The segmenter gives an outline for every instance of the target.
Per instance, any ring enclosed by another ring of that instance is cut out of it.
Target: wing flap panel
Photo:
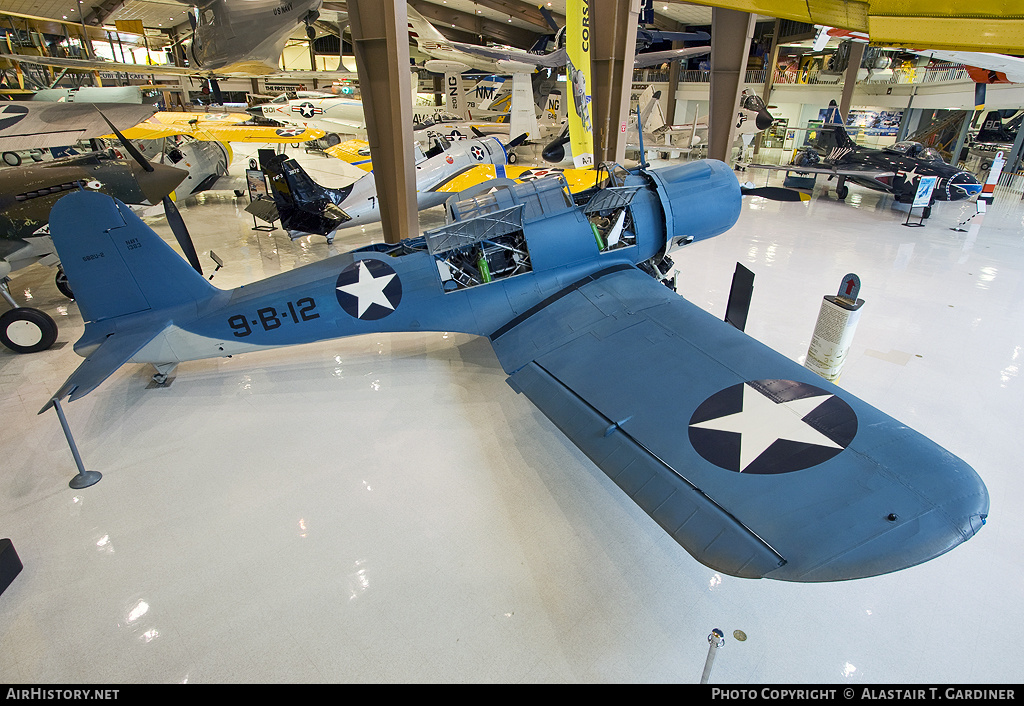
[[[615,482],[626,494],[679,543],[699,560],[714,569],[736,576],[758,578],[784,564],[784,560],[767,545],[692,486],[639,445],[612,422],[591,407],[536,363],[532,363],[511,376],[515,385]]]
[[[971,467],[921,435],[700,309],[633,267],[598,272],[524,314],[492,335],[493,346],[515,387],[524,393],[623,489],[698,560],[721,571],[796,581],[831,581],[877,575],[911,566],[942,554],[972,536],[988,514],[988,495],[983,483]],[[741,528],[786,562],[771,564],[755,551],[749,558]],[[700,502],[676,498],[682,491],[698,494]],[[675,492],[667,497],[661,481],[668,482]]]

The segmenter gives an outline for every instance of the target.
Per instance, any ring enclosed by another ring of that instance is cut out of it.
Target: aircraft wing
[[[37,102],[6,102],[0,109],[0,150],[17,150],[56,147],[74,144],[79,140],[102,136],[110,132],[110,128],[100,115],[100,111],[119,129],[130,127],[150,117],[155,111],[154,106],[135,104],[113,103],[59,103]]]
[[[598,176],[597,170],[587,169],[567,169],[485,164],[470,166],[429,190],[436,192],[458,193],[483,182],[498,178],[505,178],[520,182],[543,178],[557,174],[563,175],[571,192],[576,193],[595,186]]]
[[[372,170],[372,162],[367,141],[358,139],[354,139],[341,142],[338,144],[328,148],[325,153],[335,158],[339,159],[368,172]]]
[[[451,42],[452,46],[466,53],[495,61],[512,61],[547,68],[556,68],[565,65],[567,56],[564,47],[548,54],[535,54],[521,50],[508,48],[488,47],[458,42]]]
[[[632,265],[618,264],[582,279],[519,315],[489,336],[513,389],[524,394],[634,501],[696,559],[718,571],[743,577],[804,581],[842,580],[893,571],[942,554],[975,534],[987,513],[987,494],[980,480],[962,492],[928,479],[942,477],[958,484],[958,473],[935,473],[936,469],[969,469],[966,464],[912,430],[697,307]]]
[[[1024,58],[1002,54],[980,52],[933,50],[914,52],[922,56],[930,56],[940,60],[963,64],[1001,73],[1005,75],[1008,80],[1015,83],[1024,83]]]
[[[754,163],[746,163],[745,168],[779,170],[796,173],[826,174],[832,176],[875,178],[896,176],[894,171],[869,168],[845,167],[819,167],[788,165],[774,165]]]
[[[188,135],[198,140],[205,141],[261,143],[297,143],[325,137],[325,131],[310,128],[236,124],[246,122],[250,116],[242,114],[228,114],[214,115],[183,113],[177,118],[174,113],[158,113],[153,119],[120,131],[126,138],[137,140],[153,140],[178,135]],[[104,137],[113,138],[113,134]]]
[[[642,68],[659,65],[663,63],[679,59],[711,53],[711,46],[699,46],[693,47],[654,52],[639,53],[635,55],[634,68]]]
[[[0,57],[16,62],[82,71],[123,72],[146,74],[158,74],[182,76],[199,76],[208,73],[199,70],[176,66],[172,64],[145,64],[125,63],[102,60],[48,57],[0,52]]]

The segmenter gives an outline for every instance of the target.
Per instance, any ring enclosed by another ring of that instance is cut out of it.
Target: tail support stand
[[[99,481],[102,476],[99,472],[86,470],[71,432],[59,400],[54,398],[53,404],[59,419],[76,464],[78,469],[78,474],[69,482],[69,486],[73,489],[82,489],[93,485]]]
[[[717,650],[725,645],[724,634],[721,630],[716,628],[708,635],[709,649],[700,683],[704,685],[708,683]]]

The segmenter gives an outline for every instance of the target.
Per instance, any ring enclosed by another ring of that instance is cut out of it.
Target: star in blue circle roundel
[[[19,122],[28,115],[28,108],[21,106],[9,104],[0,109],[0,129],[4,129],[10,127]]]
[[[842,452],[852,441],[857,432],[857,417],[850,405],[838,396],[814,385],[788,380],[756,380],[734,385],[712,395],[697,407],[690,420],[688,431],[691,445],[707,461],[726,470],[750,474],[780,474],[807,469],[825,462]]]
[[[397,273],[385,262],[373,259],[364,259],[347,266],[339,275],[336,285],[336,293],[339,304],[350,315],[361,320],[377,320],[389,315],[398,308],[402,297],[402,285]]]

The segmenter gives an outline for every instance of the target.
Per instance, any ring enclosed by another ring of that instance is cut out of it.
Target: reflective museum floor
[[[979,226],[961,233],[950,228],[974,213],[974,204],[938,203],[924,227],[908,227],[889,197],[853,185],[845,204],[821,180],[809,203],[779,203],[748,197],[732,231],[684,249],[677,258],[679,293],[721,318],[737,261],[756,273],[747,333],[802,363],[824,294],[836,294],[844,274],[858,273],[866,301],[840,385],[961,456],[983,476],[992,498],[988,525],[969,542],[926,564],[877,578],[832,584],[796,584],[722,576],[693,560],[523,397],[511,390],[487,340],[449,332],[366,336],[180,365],[169,387],[151,387],[152,368],[127,364],[89,396],[63,406],[87,466],[104,474],[97,486],[69,489],[75,466],[55,412],[36,413],[81,361],[71,347],[84,330],[77,305],[63,298],[53,284],[54,270],[37,265],[13,274],[12,295],[55,316],[61,331],[54,349],[22,356],[0,348],[1,537],[11,538],[25,568],[0,598],[0,681],[32,683],[419,682],[698,682],[713,628],[724,632],[711,683],[982,683],[1018,681],[1024,653],[1016,632],[1023,623],[1024,488],[1018,428],[1024,405],[1024,203],[1003,191]],[[225,262],[212,284],[230,289],[382,238],[379,226],[341,232],[330,247],[324,238],[254,230],[245,197],[234,197],[253,145],[236,145],[232,177],[179,206],[209,272],[211,249]],[[291,149],[325,185],[342,185],[332,159]],[[420,214],[422,226],[439,225],[444,215],[437,209]],[[146,221],[169,239],[166,220],[155,215]]]

